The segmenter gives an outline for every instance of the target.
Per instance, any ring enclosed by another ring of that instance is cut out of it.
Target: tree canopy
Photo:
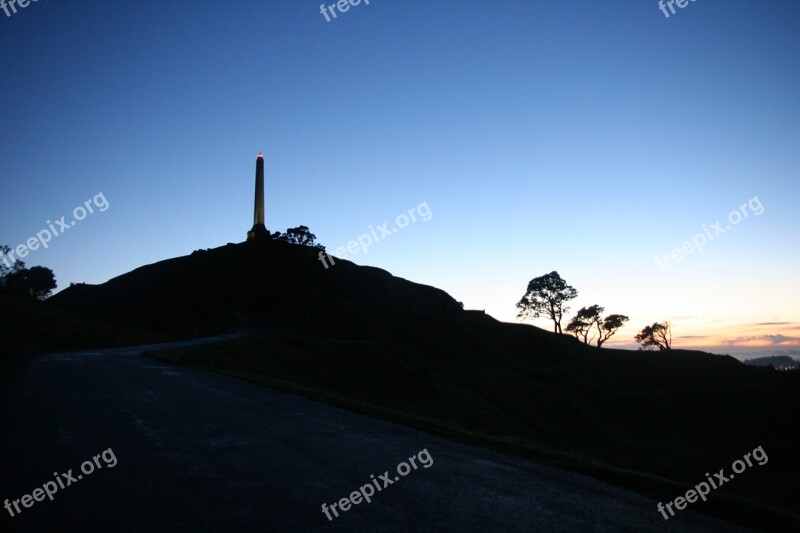
[[[598,348],[601,348],[603,343],[616,333],[629,319],[626,315],[616,314],[612,314],[602,318],[601,316],[605,308],[596,304],[588,307],[582,307],[571,320],[565,329],[569,332],[574,334],[578,339],[588,344],[596,339]],[[593,335],[596,331],[597,336]]]
[[[597,304],[587,307],[582,307],[571,320],[566,327],[566,331],[572,333],[580,340],[587,344],[594,339],[589,337],[593,330],[593,326],[601,321],[600,315],[605,309]]]
[[[641,344],[642,348],[651,350],[656,347],[660,350],[667,350],[671,349],[672,340],[671,323],[667,321],[660,323],[657,322],[649,326],[645,326],[634,338],[636,342]]]
[[[32,300],[40,301],[46,299],[57,286],[54,274],[51,270],[45,267],[37,266],[27,269],[23,261],[17,260],[9,266],[2,261],[2,256],[6,255],[11,249],[3,244],[0,248],[0,294],[4,294]]]
[[[526,292],[516,305],[519,310],[518,318],[537,318],[541,316],[545,316],[554,321],[554,331],[562,334],[561,322],[563,314],[570,310],[565,303],[577,297],[578,291],[573,287],[567,284],[555,270],[548,274],[532,279],[529,283]]]
[[[316,242],[316,236],[311,232],[307,226],[303,225],[294,228],[288,228],[285,233],[276,232],[272,234],[272,237],[277,240],[291,244],[312,247],[325,251],[324,246]]]
[[[597,341],[598,348],[601,348],[603,343],[616,333],[629,319],[628,316],[620,314],[611,314],[596,323],[599,334]]]

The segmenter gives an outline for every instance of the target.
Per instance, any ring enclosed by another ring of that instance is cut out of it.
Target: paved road
[[[729,524],[686,511],[667,522],[656,511],[656,502],[573,473],[451,441],[219,375],[166,364],[141,355],[138,348],[59,354],[40,358],[14,374],[0,392],[0,500],[12,500],[13,518],[8,511],[0,509],[0,531],[732,531]],[[330,522],[321,511],[389,470],[391,484]],[[13,509],[13,501],[70,471],[75,481],[18,514]],[[397,480],[396,466],[426,448],[433,463],[424,469],[425,455],[415,461],[419,467]],[[80,473],[97,457],[92,474]]]

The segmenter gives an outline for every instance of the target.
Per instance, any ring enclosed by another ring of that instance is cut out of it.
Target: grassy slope
[[[340,325],[329,331],[284,333],[159,354],[161,358],[251,380],[448,436],[540,459],[633,488],[667,502],[705,479],[704,472],[729,471],[732,462],[761,444],[770,459],[766,466],[751,468],[713,494],[708,503],[692,503],[691,508],[763,528],[766,522],[782,530],[800,525],[796,510],[798,468],[795,461],[799,433],[789,413],[795,411],[800,389],[800,375],[747,367],[729,358],[694,352],[663,353],[586,350],[569,337],[559,337],[532,327],[497,323],[489,319],[464,316],[460,318],[395,321]]]
[[[0,296],[0,336],[3,340],[3,346],[0,355],[0,382],[29,357],[48,352],[66,351],[113,346],[123,346],[168,340],[165,335],[156,335],[128,329],[98,324],[94,322],[73,316],[63,311],[40,304],[17,300],[6,296]]]

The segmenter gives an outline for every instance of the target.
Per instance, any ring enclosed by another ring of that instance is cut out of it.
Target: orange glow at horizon
[[[673,323],[673,348],[679,348],[707,350],[717,352],[724,352],[728,350],[735,352],[740,352],[747,349],[771,349],[776,352],[800,349],[800,337],[795,333],[800,327],[797,323],[789,321],[784,323],[775,324],[769,323],[733,324],[729,326],[715,326],[710,325],[703,327],[702,323],[683,331],[679,324]],[[630,348],[634,346],[630,338],[634,328],[628,328],[619,335],[606,342],[609,347]]]

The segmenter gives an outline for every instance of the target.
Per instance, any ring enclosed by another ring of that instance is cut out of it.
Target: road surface
[[[732,525],[686,510],[666,522],[656,509],[656,502],[595,480],[534,462],[445,440],[431,435],[227,377],[164,363],[142,355],[140,347],[55,354],[35,359],[10,377],[0,391],[2,418],[0,500],[9,500],[11,511],[0,509],[2,531],[391,531],[732,531]],[[374,480],[382,490],[344,511],[338,502]],[[400,477],[397,465],[414,457],[417,468]],[[337,504],[338,517],[322,513],[322,504]],[[34,489],[56,487],[57,477],[61,482],[51,499]],[[377,480],[388,470],[390,484]]]

